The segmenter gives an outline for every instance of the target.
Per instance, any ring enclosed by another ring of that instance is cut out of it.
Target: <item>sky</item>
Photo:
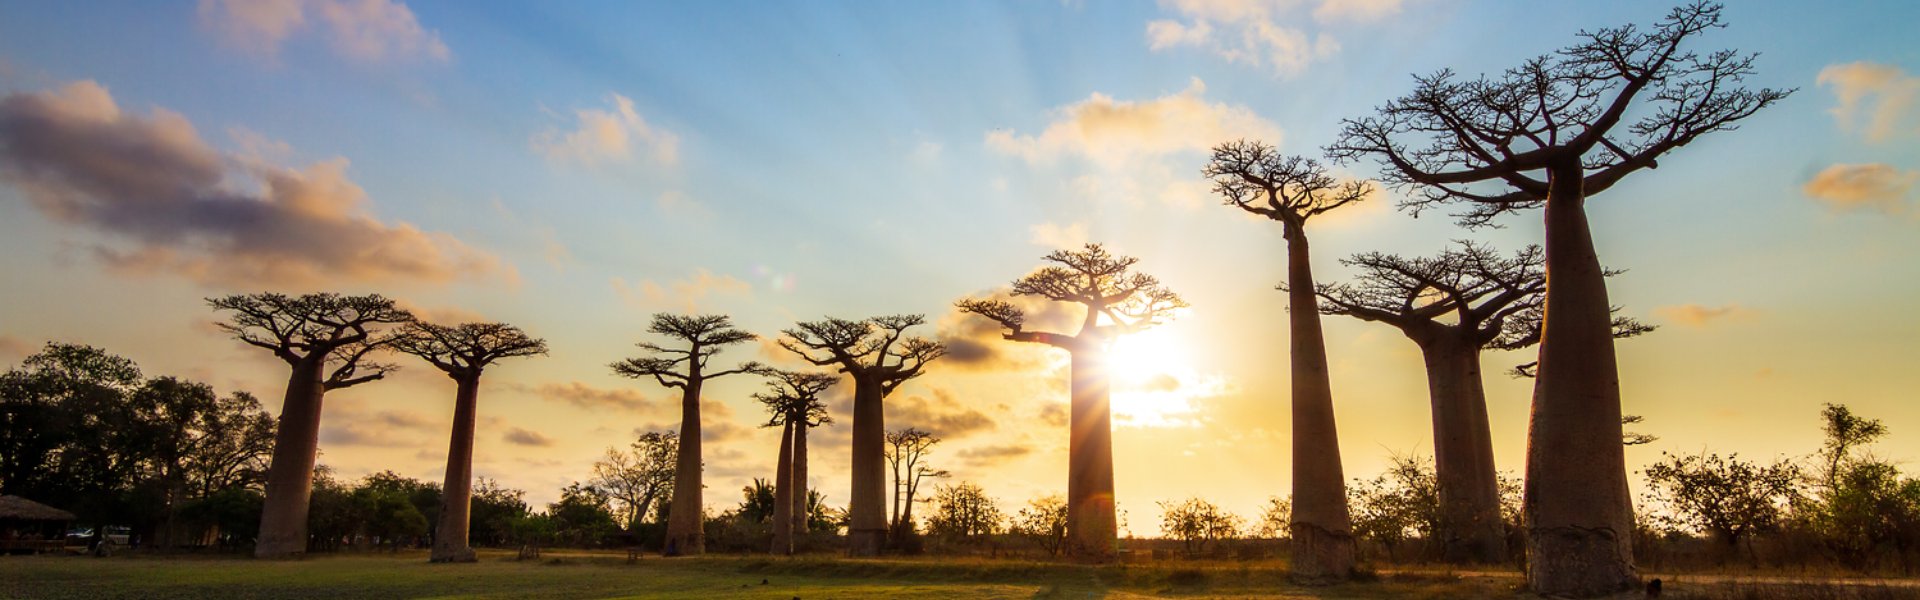
[[[1454,0],[1174,0],[1158,2],[579,2],[526,4],[377,0],[0,3],[0,363],[15,364],[48,340],[92,344],[138,361],[149,375],[176,374],[255,394],[277,412],[286,366],[220,333],[204,297],[263,291],[385,293],[432,321],[503,320],[549,341],[551,355],[500,363],[483,382],[475,471],[547,503],[608,449],[677,425],[676,392],[614,375],[607,364],[637,354],[651,313],[723,313],[762,337],[717,359],[801,366],[769,341],[800,319],[925,313],[921,334],[976,350],[942,359],[886,400],[889,427],[915,425],[944,437],[929,462],[983,487],[1008,511],[1066,486],[1065,355],[1009,343],[951,307],[956,300],[1002,292],[1052,250],[1096,241],[1129,256],[1192,304],[1176,321],[1119,343],[1114,401],[1117,495],[1129,532],[1155,534],[1159,502],[1200,496],[1247,517],[1289,488],[1284,245],[1278,225],[1221,205],[1199,173],[1210,145],[1247,137],[1317,157],[1341,124],[1411,90],[1416,73],[1492,74],[1576,41],[1578,31],[1658,20],[1672,5],[1659,2],[1526,3]],[[1876,451],[1905,465],[1920,457],[1920,322],[1910,309],[1920,274],[1920,47],[1909,40],[1920,5],[1901,1],[1813,3],[1738,1],[1694,48],[1759,52],[1749,86],[1798,89],[1736,130],[1708,135],[1589,201],[1592,223],[1614,303],[1660,330],[1619,344],[1624,406],[1658,442],[1627,450],[1635,471],[1668,452],[1793,458],[1817,449],[1819,405],[1840,402],[1891,427]],[[1349,477],[1371,477],[1395,454],[1433,452],[1425,382],[1416,346],[1388,326],[1325,318],[1343,463]],[[319,461],[350,478],[385,469],[438,482],[442,478],[454,386],[420,360],[396,356],[405,369],[386,380],[327,395]],[[1443,214],[1408,215],[1389,190],[1310,225],[1316,275],[1329,283],[1352,276],[1338,259],[1368,250],[1426,256],[1468,238],[1511,252],[1542,239],[1537,211],[1503,218],[1496,229],[1462,230]],[[704,396],[708,504],[730,508],[748,480],[772,477],[778,435],[750,395],[763,383],[745,375],[715,382]],[[1484,356],[1496,461],[1503,472],[1523,469],[1530,382],[1500,374],[1527,355],[1491,351]],[[839,505],[847,498],[847,389],[830,398],[838,422],[814,433],[812,484]],[[1341,178],[1374,178],[1374,164],[1335,165]]]

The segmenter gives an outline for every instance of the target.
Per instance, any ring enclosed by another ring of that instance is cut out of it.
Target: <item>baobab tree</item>
[[[455,406],[438,525],[434,532],[430,562],[473,562],[478,559],[468,544],[472,493],[472,465],[479,381],[484,370],[496,361],[505,358],[545,355],[548,349],[544,340],[530,337],[517,327],[501,323],[465,323],[449,326],[415,321],[404,328],[394,342],[396,350],[419,357],[443,372],[456,383]]]
[[[1373,189],[1363,181],[1339,182],[1313,159],[1279,154],[1273,146],[1257,141],[1241,140],[1217,145],[1203,172],[1226,204],[1281,223],[1288,256],[1286,284],[1290,329],[1293,497],[1293,512],[1290,524],[1293,578],[1306,582],[1342,581],[1350,576],[1354,565],[1354,540],[1339,449],[1329,373],[1305,226],[1315,217],[1363,200]]]
[[[1106,352],[1115,339],[1165,322],[1188,304],[1151,275],[1131,271],[1139,258],[1113,255],[1100,244],[1087,244],[1080,250],[1056,250],[1042,258],[1050,264],[1012,283],[1012,294],[1080,305],[1084,312],[1077,332],[1070,334],[1026,330],[1025,312],[1008,301],[995,299],[968,299],[955,303],[960,310],[990,319],[1002,325],[1006,340],[1043,344],[1066,351],[1070,354],[1069,475],[1067,499],[1068,527],[1066,550],[1070,555],[1097,560],[1111,559],[1117,548],[1117,525],[1114,490],[1109,375],[1106,369]]]
[[[1634,172],[1657,167],[1662,156],[1706,134],[1736,128],[1737,123],[1786,97],[1792,90],[1742,87],[1756,57],[1726,49],[1703,54],[1687,48],[1696,36],[1723,26],[1721,4],[1695,1],[1677,8],[1652,27],[1625,26],[1580,33],[1577,43],[1496,75],[1463,80],[1450,70],[1416,78],[1414,92],[1380,107],[1376,116],[1348,120],[1329,154],[1342,161],[1375,158],[1387,183],[1415,193],[1404,205],[1415,212],[1441,204],[1462,204],[1467,208],[1457,215],[1466,226],[1484,225],[1504,213],[1543,207],[1547,286],[1542,341],[1531,416],[1523,509],[1527,529],[1528,579],[1532,591],[1548,595],[1597,596],[1634,588],[1639,582],[1631,551],[1632,510],[1622,447],[1620,390],[1605,279],[1586,214],[1586,199],[1610,188]]]
[[[903,549],[908,547],[908,539],[917,533],[912,514],[912,507],[921,482],[927,478],[942,478],[950,476],[948,471],[935,469],[921,462],[942,439],[927,431],[910,427],[885,433],[886,448],[885,456],[893,477],[892,509],[891,513],[892,537],[895,546]]]
[[[763,404],[771,415],[766,427],[783,427],[776,469],[772,553],[789,555],[794,552],[794,536],[807,530],[807,429],[831,422],[819,395],[839,381],[836,375],[826,373],[774,370],[767,372],[769,392],[754,394],[754,398]]]
[[[1434,257],[1407,258],[1383,253],[1364,253],[1340,261],[1360,271],[1355,283],[1318,284],[1322,314],[1347,316],[1393,326],[1421,348],[1428,381],[1436,463],[1436,488],[1440,505],[1436,535],[1444,561],[1500,563],[1506,559],[1506,542],[1479,355],[1483,349],[1519,349],[1538,343],[1538,310],[1546,284],[1541,249],[1532,245],[1507,258],[1486,246],[1462,241],[1457,249],[1449,249]],[[1652,328],[1619,316],[1614,320],[1616,337],[1635,336]]]
[[[925,322],[924,315],[890,315],[856,321],[834,318],[799,323],[783,332],[779,345],[817,366],[833,366],[853,380],[855,386],[851,457],[851,495],[848,508],[850,552],[856,556],[878,556],[886,538],[884,439],[883,400],[904,382],[920,375],[928,364],[946,354],[948,348],[935,340],[906,336],[906,330]]]
[[[685,347],[670,348],[650,342],[641,342],[636,346],[648,352],[648,356],[627,359],[610,365],[617,374],[636,379],[653,378],[660,386],[681,389],[682,418],[673,489],[668,512],[668,524],[662,553],[667,556],[696,555],[704,552],[702,460],[700,407],[701,391],[707,380],[738,374],[763,372],[765,368],[758,363],[750,361],[728,370],[709,370],[709,361],[727,347],[756,339],[754,334],[734,327],[729,317],[724,315],[679,315],[655,313],[647,331],[683,342]]]
[[[256,557],[271,558],[299,556],[306,552],[308,516],[324,393],[378,380],[397,367],[368,360],[370,354],[389,345],[394,339],[393,325],[411,322],[414,316],[380,295],[346,296],[330,293],[308,294],[296,297],[272,292],[206,299],[213,310],[232,312],[228,321],[216,325],[244,343],[270,351],[291,367],[270,463],[260,530],[255,550]]]

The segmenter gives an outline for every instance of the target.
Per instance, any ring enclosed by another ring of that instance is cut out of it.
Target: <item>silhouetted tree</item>
[[[1356,533],[1385,548],[1390,561],[1397,560],[1397,547],[1411,537],[1432,539],[1440,523],[1440,502],[1433,463],[1420,455],[1391,455],[1388,470],[1370,480],[1355,479],[1348,489]]]
[[[1389,183],[1420,192],[1405,204],[1415,211],[1440,203],[1465,203],[1469,209],[1458,215],[1467,225],[1481,225],[1506,212],[1544,206],[1547,289],[1543,340],[1531,419],[1526,482],[1528,580],[1533,592],[1590,597],[1638,587],[1630,540],[1633,519],[1621,441],[1619,387],[1604,270],[1597,255],[1585,211],[1586,198],[1609,189],[1635,171],[1657,167],[1659,157],[1708,133],[1725,130],[1786,96],[1791,90],[1741,88],[1755,57],[1728,50],[1699,54],[1685,47],[1695,36],[1722,26],[1720,4],[1691,1],[1649,29],[1627,26],[1580,33],[1580,42],[1492,77],[1462,80],[1449,70],[1416,79],[1416,91],[1381,107],[1377,116],[1349,120],[1329,153],[1344,161],[1377,158]]]
[[[1063,550],[1067,538],[1068,510],[1066,502],[1063,496],[1056,494],[1038,497],[1032,500],[1014,516],[1010,525],[1010,533],[1029,539],[1044,550],[1051,556],[1056,556]]]
[[[789,555],[794,552],[795,532],[806,532],[808,518],[806,468],[806,449],[807,429],[831,422],[818,395],[838,382],[838,377],[832,374],[777,370],[766,373],[772,380],[766,383],[770,391],[753,395],[769,410],[770,418],[766,425],[783,427],[775,478],[775,509],[773,530],[772,553]]]
[[[1252,525],[1251,533],[1254,537],[1269,539],[1281,539],[1289,536],[1292,506],[1291,499],[1278,496],[1270,496],[1262,506],[1260,515]]]
[[[630,531],[635,529],[658,504],[664,504],[673,488],[679,443],[676,431],[642,433],[625,452],[611,447],[606,450],[604,458],[592,466],[593,475],[589,485],[606,493],[619,510],[616,518]]]
[[[907,548],[909,538],[917,535],[917,526],[912,515],[914,502],[922,480],[929,478],[942,478],[951,475],[948,471],[935,469],[921,462],[942,439],[928,432],[914,427],[885,432],[886,445],[885,456],[893,477],[893,486],[891,520],[892,540],[897,547]]]
[[[891,315],[856,321],[833,318],[799,323],[784,332],[778,344],[817,366],[833,366],[853,379],[855,385],[852,429],[851,494],[848,510],[850,552],[856,556],[878,556],[886,537],[884,434],[883,399],[904,382],[921,374],[926,365],[947,353],[945,345],[925,338],[905,336],[905,330],[924,323],[924,315]]]
[[[455,408],[441,505],[430,558],[430,562],[473,562],[477,559],[468,541],[471,524],[473,442],[477,415],[477,396],[483,371],[495,361],[505,358],[544,355],[548,348],[543,340],[529,337],[519,328],[501,323],[467,323],[451,326],[414,322],[405,327],[394,343],[398,350],[422,358],[456,382]]]
[[[1818,475],[1829,491],[1836,488],[1846,462],[1858,447],[1871,443],[1886,434],[1887,430],[1880,420],[1856,416],[1849,408],[1843,405],[1828,403],[1822,406],[1822,424],[1825,437],[1819,455],[1823,472]]]
[[[1115,339],[1162,323],[1188,304],[1151,275],[1130,271],[1139,259],[1112,255],[1101,244],[1087,244],[1081,251],[1057,250],[1042,258],[1050,264],[1012,283],[1014,296],[1032,296],[1081,305],[1084,312],[1079,330],[1071,335],[1027,330],[1023,311],[1005,300],[971,299],[956,302],[958,309],[991,319],[1006,329],[1003,338],[1014,341],[1045,344],[1070,353],[1069,476],[1067,496],[1069,515],[1068,554],[1102,560],[1111,558],[1117,548],[1117,526],[1114,491],[1109,375],[1106,369],[1106,351]]]
[[[1504,562],[1506,551],[1504,526],[1501,519],[1480,359],[1481,349],[1519,349],[1539,342],[1539,309],[1546,284],[1540,247],[1530,246],[1508,258],[1485,246],[1462,241],[1457,249],[1447,249],[1437,256],[1409,258],[1381,253],[1362,253],[1340,262],[1360,270],[1355,283],[1318,284],[1323,314],[1348,316],[1394,326],[1421,348],[1428,379],[1441,510],[1437,541],[1443,561]],[[1619,316],[1614,321],[1616,337],[1632,336],[1652,328]]]
[[[647,342],[637,344],[651,356],[628,359],[611,365],[617,374],[637,379],[652,378],[663,386],[682,390],[682,417],[675,480],[663,553],[667,556],[696,555],[704,552],[702,461],[700,407],[701,389],[707,380],[736,374],[761,372],[763,368],[759,363],[750,361],[730,370],[708,371],[708,362],[725,347],[757,339],[754,334],[734,328],[729,317],[722,315],[687,316],[658,313],[653,316],[648,331],[687,343],[685,348],[670,348]]]
[[[1243,522],[1241,518],[1199,497],[1177,502],[1165,501],[1156,503],[1162,508],[1162,531],[1167,536],[1182,541],[1185,551],[1190,554],[1198,554],[1205,551],[1209,543],[1214,541],[1237,539]]]
[[[411,322],[414,316],[380,295],[350,296],[322,293],[293,297],[274,292],[207,299],[213,309],[232,313],[229,321],[218,326],[244,343],[268,350],[291,367],[269,471],[260,534],[254,553],[260,557],[285,557],[303,554],[307,546],[307,515],[317,449],[324,393],[381,379],[396,367],[368,360],[368,355],[392,343],[395,334],[386,326]]]
[[[925,500],[931,506],[928,521],[928,533],[939,538],[956,543],[971,543],[1000,532],[1006,519],[992,498],[987,495],[979,485],[965,481],[952,485],[937,485],[931,497]]]
[[[1749,560],[1758,563],[1751,543],[1754,535],[1779,530],[1789,507],[1798,495],[1799,469],[1789,461],[1781,460],[1769,466],[1740,460],[1735,453],[1724,458],[1716,454],[1677,456],[1663,453],[1663,459],[1645,469],[1647,481],[1655,496],[1676,512],[1677,523],[1710,534],[1732,554],[1745,542]]]
[[[1292,576],[1306,582],[1340,581],[1350,577],[1354,565],[1352,527],[1346,500],[1328,366],[1305,226],[1315,217],[1363,200],[1373,188],[1361,181],[1339,183],[1314,159],[1280,155],[1273,146],[1257,141],[1243,140],[1218,145],[1202,173],[1214,183],[1213,189],[1228,205],[1281,223],[1288,250],[1287,289],[1291,345],[1292,468]]]

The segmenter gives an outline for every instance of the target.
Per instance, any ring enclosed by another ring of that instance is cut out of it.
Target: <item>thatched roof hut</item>
[[[72,513],[49,506],[16,495],[0,495],[0,520],[29,521],[73,521],[76,517]]]

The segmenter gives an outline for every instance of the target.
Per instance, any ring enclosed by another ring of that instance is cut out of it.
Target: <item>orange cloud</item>
[[[1719,320],[1743,318],[1751,314],[1751,310],[1732,304],[1712,307],[1695,304],[1680,305],[1657,307],[1652,310],[1654,314],[1668,321],[1690,327],[1704,327]]]
[[[630,389],[607,389],[595,387],[579,381],[571,381],[563,383],[548,382],[533,386],[515,383],[501,384],[500,389],[537,396],[546,400],[567,403],[586,410],[614,409],[628,411],[649,411],[657,404],[638,391]]]
[[[672,281],[665,285],[647,279],[632,283],[617,277],[611,278],[610,283],[620,297],[631,305],[648,310],[676,310],[690,313],[699,311],[707,307],[707,299],[712,296],[748,296],[752,291],[751,284],[729,275],[716,275],[702,267],[687,279]]]
[[[550,128],[535,135],[531,142],[534,150],[552,159],[590,165],[625,162],[632,157],[636,146],[644,146],[658,164],[671,166],[677,163],[679,138],[676,134],[654,127],[639,115],[631,98],[611,92],[608,96],[611,108],[603,110],[586,108],[573,110],[577,124],[570,130]],[[663,195],[662,206],[668,203]]]
[[[1920,182],[1920,171],[1903,171],[1883,163],[1865,164],[1835,164],[1818,173],[1801,188],[1804,194],[1821,202],[1833,211],[1843,212],[1873,210],[1886,214],[1900,214],[1905,212],[1907,199],[1916,182]]]
[[[516,445],[534,447],[548,447],[554,445],[554,441],[547,436],[538,432],[518,427],[512,427],[503,435],[503,439],[509,443]]]
[[[1864,62],[1829,65],[1817,75],[1817,84],[1833,88],[1838,105],[1830,110],[1843,129],[1862,131],[1870,142],[1883,142],[1901,134],[1920,132],[1907,124],[1916,100],[1920,98],[1920,77],[1910,76],[1896,66]]]
[[[267,165],[256,159],[228,159],[205,142],[183,115],[156,107],[148,117],[123,112],[104,86],[82,80],[53,91],[10,94],[0,99],[0,180],[22,191],[36,209],[53,220],[104,233],[121,243],[94,245],[92,254],[113,270],[135,274],[170,273],[206,284],[224,286],[302,286],[322,282],[442,282],[499,277],[511,281],[518,277],[491,255],[472,249],[449,234],[423,231],[408,223],[386,224],[366,214],[367,193],[346,177],[347,161],[340,157],[296,169]],[[257,190],[238,189],[228,182],[236,178],[256,185]]]
[[[276,59],[281,45],[316,21],[326,26],[325,37],[336,54],[359,61],[373,63],[395,60],[428,60],[443,62],[451,60],[451,53],[437,32],[423,28],[408,5],[390,0],[200,0],[198,11],[202,22],[219,33],[226,44],[269,60]]]

